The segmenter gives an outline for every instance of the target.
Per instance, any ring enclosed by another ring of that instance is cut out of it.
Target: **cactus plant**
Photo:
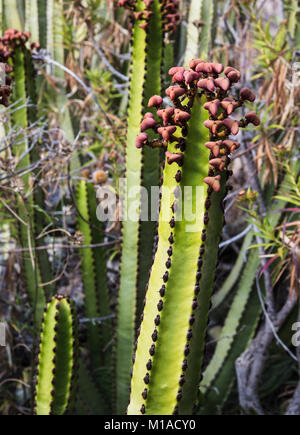
[[[18,222],[20,243],[23,248],[29,249],[28,253],[24,254],[24,273],[25,283],[34,313],[35,324],[39,325],[45,302],[44,292],[49,297],[53,295],[55,287],[52,283],[53,278],[47,252],[42,250],[38,251],[37,256],[38,261],[36,265],[31,250],[40,245],[44,244],[44,238],[37,239],[44,227],[44,217],[40,210],[44,210],[44,199],[41,187],[32,183],[38,175],[39,168],[36,164],[39,159],[39,152],[37,144],[33,145],[23,132],[37,119],[35,84],[35,73],[30,50],[26,46],[30,34],[9,29],[1,40],[2,48],[7,51],[9,67],[10,80],[14,80],[13,92],[10,98],[11,102],[15,104],[16,109],[12,115],[12,125],[20,131],[18,135],[19,145],[12,148],[12,152],[18,161],[17,169],[22,170],[31,164],[35,166],[31,174],[27,171],[21,176],[25,191],[17,196],[16,203],[17,213],[20,218]],[[8,101],[4,94],[4,104],[8,105]],[[32,47],[39,48],[33,42]],[[48,284],[42,288],[41,283]],[[26,100],[29,99],[30,105]]]
[[[128,190],[143,186],[150,192],[151,186],[159,185],[159,149],[146,149],[143,155],[135,147],[135,139],[139,131],[139,127],[148,99],[152,94],[161,92],[161,74],[164,31],[170,32],[174,29],[178,16],[177,11],[178,1],[140,0],[121,0],[118,5],[128,7],[133,13],[132,46],[132,66],[130,96],[127,121],[128,123],[126,145],[126,181]],[[116,375],[116,412],[124,412],[128,403],[128,391],[130,380],[131,357],[136,334],[136,318],[141,312],[148,272],[151,266],[155,228],[155,223],[150,220],[141,223],[138,218],[131,220],[124,220],[122,230],[122,254],[118,300],[118,316],[116,328],[116,351],[115,355]],[[128,197],[128,210],[141,203],[141,194],[139,188],[136,194],[133,198]]]
[[[54,297],[48,304],[45,310],[42,328],[38,358],[36,386],[35,393],[35,413],[38,415],[62,415],[70,411],[72,408],[75,396],[75,386],[78,354],[77,321],[76,309],[74,303],[68,298],[59,295]]]
[[[162,97],[155,96],[150,99],[149,106],[156,107],[159,122],[150,114],[146,114],[141,126],[142,131],[135,142],[138,149],[148,146],[164,148],[166,157],[163,179],[159,228],[157,248],[148,286],[143,316],[136,347],[132,377],[130,403],[128,409],[128,414],[189,414],[196,402],[201,372],[206,326],[217,258],[219,241],[223,223],[223,200],[226,193],[226,180],[232,174],[228,169],[229,157],[240,145],[235,141],[228,139],[229,134],[237,135],[240,127],[244,127],[251,122],[258,125],[260,121],[255,112],[251,112],[238,122],[229,116],[246,101],[254,101],[255,95],[248,89],[243,89],[237,100],[228,96],[228,91],[240,78],[240,72],[230,67],[225,68],[221,64],[204,62],[197,58],[189,63],[190,68],[174,67],[169,71],[174,85],[167,89],[166,93],[174,103],[174,107],[162,109]],[[144,130],[153,129],[163,138],[151,140]],[[191,192],[186,193],[191,187],[199,190],[197,199]],[[224,69],[225,77],[220,76]],[[177,215],[179,209],[183,216]],[[170,219],[165,220],[169,213]]]

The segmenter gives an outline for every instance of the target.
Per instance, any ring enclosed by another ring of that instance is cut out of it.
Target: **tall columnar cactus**
[[[159,186],[159,166],[160,154],[158,149],[148,149],[142,154],[135,147],[135,139],[139,131],[139,127],[147,102],[151,95],[161,92],[161,74],[164,33],[173,31],[179,18],[177,12],[178,0],[119,0],[119,6],[125,6],[133,12],[132,43],[132,53],[130,99],[128,111],[128,123],[126,143],[126,181],[128,192],[132,189],[136,189],[136,194],[127,198],[128,210],[141,203],[141,194],[140,187],[144,186],[149,193],[152,186]],[[118,312],[116,330],[116,411],[120,413],[124,412],[128,403],[128,390],[130,383],[131,358],[136,334],[136,316],[141,313],[148,273],[152,263],[153,243],[156,224],[150,220],[146,222],[139,222],[139,218],[130,220],[125,217],[122,230],[122,253],[120,283],[118,295]]]
[[[49,298],[54,292],[53,277],[47,251],[39,250],[37,254],[38,263],[34,261],[35,255],[33,249],[37,246],[45,244],[42,238],[37,239],[44,227],[44,216],[40,210],[44,210],[44,200],[42,190],[36,182],[39,173],[38,162],[40,157],[38,145],[31,143],[31,139],[26,136],[26,130],[37,120],[37,103],[35,81],[35,71],[33,66],[31,52],[25,45],[30,37],[29,33],[11,29],[6,31],[0,42],[2,51],[6,52],[7,60],[10,65],[8,73],[10,73],[14,82],[13,91],[9,101],[4,94],[3,99],[6,106],[9,102],[14,103],[14,109],[11,118],[11,125],[18,131],[17,144],[12,145],[12,152],[17,160],[17,170],[24,171],[24,175],[21,176],[23,187],[20,194],[16,194],[16,207],[19,218],[19,241],[22,247],[30,250],[24,254],[24,278],[30,301],[34,311],[35,324],[39,324],[45,302],[44,291]],[[32,164],[33,166],[31,173],[25,169]],[[40,46],[34,43],[30,46],[36,49]],[[48,284],[42,288],[41,283]]]
[[[38,358],[37,374],[35,396],[35,414],[40,415],[62,415],[68,412],[72,409],[74,399],[78,354],[78,329],[76,309],[74,303],[68,298],[61,296],[55,296],[48,304],[45,310],[43,321]]]
[[[197,399],[201,371],[208,313],[217,259],[219,241],[223,224],[223,200],[226,194],[226,181],[232,172],[228,169],[231,154],[240,146],[237,142],[228,138],[231,134],[236,135],[240,128],[252,123],[258,125],[260,121],[256,113],[252,111],[239,121],[229,116],[246,101],[254,101],[255,95],[247,87],[241,90],[237,100],[232,95],[232,85],[240,80],[240,73],[236,69],[216,63],[208,63],[196,58],[189,63],[190,68],[174,67],[169,71],[174,85],[167,89],[166,93],[174,103],[174,107],[162,108],[162,97],[155,96],[150,99],[149,106],[157,108],[158,121],[152,113],[146,113],[141,125],[141,131],[136,140],[137,149],[148,145],[165,149],[166,159],[163,178],[157,248],[147,291],[143,316],[136,347],[131,386],[131,396],[127,414],[190,414]],[[160,135],[160,139],[151,140],[145,130],[152,129]],[[191,188],[198,188],[197,194],[192,192]],[[224,69],[225,77],[220,76]]]
[[[90,319],[105,317],[110,315],[110,310],[109,295],[107,283],[107,276],[105,251],[103,247],[89,248],[80,250],[81,264],[81,270],[84,290],[85,302],[85,316]],[[92,365],[95,377],[101,384],[101,389],[109,398],[111,391],[111,350],[110,343],[112,339],[112,330],[111,319],[100,325],[91,320],[87,327],[88,333],[88,345],[90,353]],[[104,240],[103,228],[101,224],[97,219],[96,208],[96,198],[95,187],[89,180],[80,180],[77,186],[77,205],[79,213],[77,226],[84,236],[85,245],[101,244]]]
[[[200,56],[207,57],[210,50],[213,44],[216,25],[217,4],[216,0],[191,0],[190,4],[188,21],[186,37],[187,37],[187,43],[184,62],[185,66],[187,66],[191,58]]]

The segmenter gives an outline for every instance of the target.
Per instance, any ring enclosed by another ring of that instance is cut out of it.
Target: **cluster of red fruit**
[[[7,64],[8,60],[13,54],[14,50],[19,46],[24,46],[28,41],[31,36],[29,32],[23,32],[13,29],[9,29],[5,31],[4,36],[0,40],[0,62],[5,65],[5,84],[0,85],[0,104],[1,104],[7,107],[9,106],[8,98],[11,93],[11,88],[12,78],[8,76],[13,70],[11,66]],[[40,50],[40,44],[36,43],[31,43],[31,49]]]
[[[163,0],[162,4],[162,8],[163,26],[165,32],[171,32],[175,31],[177,24],[180,19],[180,15],[178,14],[179,2],[178,0]],[[142,11],[134,12],[134,16],[137,21],[144,21],[139,24],[139,28],[146,30],[149,24],[149,19],[153,13],[151,10],[151,7],[154,1],[155,0],[142,0],[145,4],[146,8]],[[127,8],[132,11],[135,11],[136,0],[118,0],[118,6]]]
[[[238,142],[229,139],[230,134],[237,135],[240,127],[244,127],[251,123],[256,126],[260,124],[260,120],[256,112],[252,111],[245,115],[245,119],[237,120],[229,117],[235,110],[243,105],[246,100],[252,102],[256,99],[254,93],[248,88],[242,88],[237,99],[228,94],[232,86],[240,80],[241,73],[233,67],[224,68],[223,64],[205,62],[200,59],[195,59],[190,62],[189,68],[179,67],[174,67],[170,69],[169,73],[172,78],[173,85],[165,91],[175,107],[162,108],[163,100],[160,96],[153,96],[149,101],[148,107],[156,107],[158,116],[161,120],[160,124],[156,121],[154,115],[150,113],[146,113],[141,124],[141,131],[136,140],[136,145],[138,149],[146,145],[167,147],[169,142],[180,141],[175,147],[185,151],[185,139],[173,136],[179,126],[182,130],[182,136],[187,136],[187,124],[191,116],[191,110],[196,96],[203,95],[207,98],[203,108],[209,112],[209,119],[204,122],[205,127],[209,129],[210,139],[205,145],[211,152],[211,171],[223,171],[227,168],[229,160],[228,155],[233,153],[240,146]],[[216,191],[220,190],[220,174],[207,177],[204,181]],[[174,162],[183,165],[183,154],[166,152],[166,157],[169,164]],[[152,129],[162,136],[163,141],[154,140],[150,142],[146,133],[147,129]],[[219,77],[224,72],[225,77]]]

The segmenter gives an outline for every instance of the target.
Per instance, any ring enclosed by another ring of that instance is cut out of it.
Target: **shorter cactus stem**
[[[35,415],[62,415],[70,411],[73,405],[75,388],[78,354],[78,324],[75,304],[68,298],[61,296],[55,296],[48,304],[45,310],[45,314],[43,320],[38,358],[35,397]]]

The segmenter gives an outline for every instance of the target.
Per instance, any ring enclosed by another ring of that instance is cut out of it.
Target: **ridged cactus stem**
[[[4,29],[11,28],[15,28],[22,32],[23,29],[23,18],[21,14],[21,6],[19,0],[2,0],[3,2],[3,13]]]
[[[38,43],[40,42],[39,35],[39,25],[38,4],[38,0],[26,0],[25,7],[25,30],[31,33],[31,35],[34,41]]]
[[[107,285],[106,266],[106,261],[104,247],[82,249],[80,253],[82,278],[84,290],[85,302],[85,316],[90,319],[108,316],[110,315],[109,294]],[[101,385],[102,390],[109,398],[111,391],[111,360],[110,343],[112,339],[112,328],[111,321],[107,320],[104,325],[94,324],[92,320],[87,326],[88,342],[92,366],[98,385]],[[77,206],[80,213],[77,225],[78,229],[84,236],[85,243],[89,245],[103,243],[104,239],[103,229],[96,215],[96,198],[95,187],[90,181],[80,180],[77,186]]]
[[[13,90],[10,100],[16,104],[11,119],[14,127],[19,133],[17,139],[20,143],[12,148],[12,153],[18,161],[17,170],[22,170],[30,165],[36,150],[29,152],[30,146],[28,138],[24,133],[29,125],[33,109],[29,107],[27,103],[28,91],[34,83],[31,55],[25,45],[30,35],[30,34],[11,29],[5,32],[4,37],[1,38],[1,45],[5,47],[7,58],[9,65],[9,75],[12,72],[14,83]],[[23,188],[20,194],[16,194],[16,209],[17,213],[20,218],[18,222],[19,236],[19,242],[23,248],[27,248],[30,252],[23,254],[23,260],[24,282],[27,289],[29,298],[33,311],[35,324],[39,327],[45,303],[44,291],[40,284],[42,281],[40,270],[34,259],[31,249],[35,247],[35,218],[33,192],[31,181],[31,174],[27,172],[22,177]],[[3,95],[1,100],[6,107],[9,103],[7,96]],[[31,83],[28,88],[28,76],[30,76]],[[43,258],[47,253],[45,252],[41,254]],[[43,208],[43,206],[40,202],[38,205]],[[11,81],[12,77],[6,77]],[[50,279],[43,281],[48,283]]]
[[[217,260],[218,248],[223,222],[223,200],[226,194],[226,182],[231,173],[228,169],[229,155],[239,147],[238,143],[227,138],[231,134],[236,135],[240,129],[250,122],[259,123],[259,117],[253,112],[238,122],[228,116],[248,99],[253,101],[254,95],[249,89],[243,89],[238,99],[227,96],[231,86],[239,80],[240,72],[227,66],[224,77],[219,76],[225,68],[220,64],[203,62],[199,58],[190,61],[190,68],[174,67],[169,71],[174,85],[167,89],[166,93],[174,103],[174,107],[162,109],[162,98],[155,96],[150,99],[149,105],[157,107],[158,123],[152,114],[146,114],[141,126],[143,132],[137,137],[136,146],[160,146],[166,150],[166,159],[163,178],[160,217],[158,233],[159,240],[150,277],[141,327],[136,345],[131,387],[131,396],[127,414],[190,414],[197,400],[203,357],[207,320]],[[153,129],[163,138],[150,141],[146,133],[146,129]]]
[[[128,198],[128,211],[136,204],[141,205],[141,197],[140,186],[147,188],[149,198],[151,186],[159,186],[159,151],[155,149],[145,150],[143,155],[135,148],[135,140],[140,128],[140,123],[146,110],[147,102],[151,95],[161,92],[161,75],[164,32],[170,32],[174,30],[178,17],[177,11],[178,1],[152,0],[120,0],[118,5],[128,7],[133,13],[132,44],[131,77],[130,98],[128,112],[128,122],[126,144],[126,180],[128,193],[136,188],[136,195]],[[116,409],[118,413],[124,413],[128,402],[130,379],[131,359],[136,333],[137,318],[141,314],[147,279],[152,260],[155,229],[155,221],[139,222],[139,219],[124,219],[122,230],[122,253],[120,283],[118,297],[116,335]]]
[[[70,299],[62,296],[56,296],[48,303],[43,320],[39,351],[37,370],[37,381],[35,393],[35,415],[63,415],[72,409],[74,398],[77,369],[78,351],[78,324],[75,305]]]
[[[35,145],[31,143],[31,137],[27,137],[24,132],[36,121],[37,115],[36,79],[31,53],[25,45],[29,38],[30,33],[9,29],[4,35],[0,42],[7,52],[8,61],[10,64],[8,72],[13,74],[14,85],[11,100],[15,105],[16,109],[12,115],[13,126],[20,132],[18,139],[20,143],[12,148],[13,155],[19,159],[17,169],[22,170],[31,164],[36,166],[31,173],[26,173],[20,177],[24,186],[23,191],[16,199],[16,210],[22,221],[18,221],[19,231],[19,242],[23,248],[32,249],[36,246],[41,246],[45,244],[44,238],[37,238],[42,232],[45,225],[43,212],[39,211],[44,209],[44,197],[42,189],[36,182],[38,178],[40,169],[35,165],[40,159],[39,150],[40,140]],[[35,323],[39,325],[45,303],[44,291],[48,298],[54,294],[53,276],[47,251],[39,250],[37,254],[38,263],[35,262],[35,256],[30,252],[23,255],[24,279],[33,311]],[[5,94],[4,97],[3,105],[8,105],[9,102]],[[32,42],[32,47],[39,49],[38,44]],[[11,81],[12,77],[6,77]]]

